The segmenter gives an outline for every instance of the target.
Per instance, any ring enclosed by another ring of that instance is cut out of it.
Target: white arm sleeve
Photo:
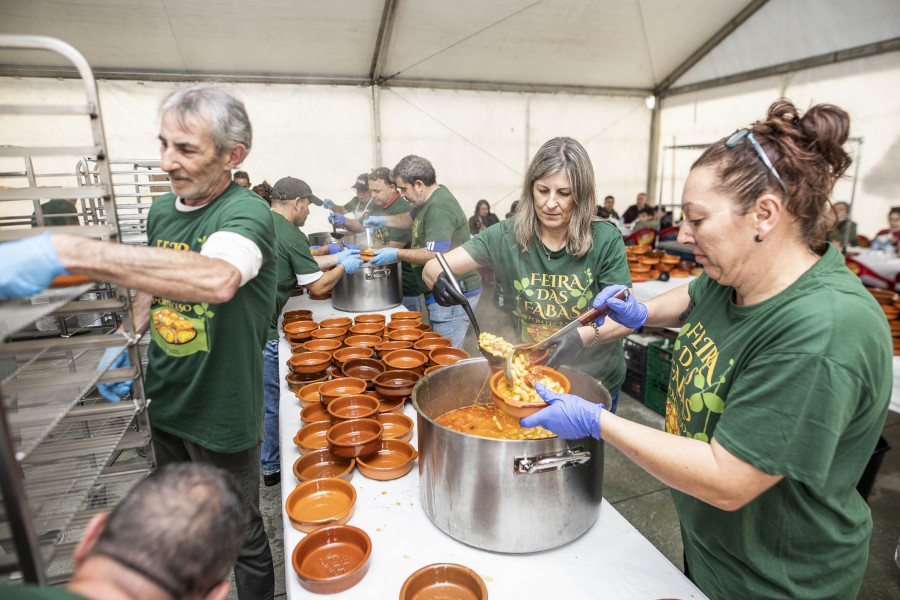
[[[219,231],[210,235],[202,246],[200,254],[206,257],[220,259],[234,266],[241,274],[240,286],[244,285],[255,277],[261,268],[263,257],[260,249],[253,241],[239,234],[229,231]]]
[[[316,281],[325,274],[321,271],[316,272],[308,274],[295,274],[297,281],[297,285],[307,285]]]

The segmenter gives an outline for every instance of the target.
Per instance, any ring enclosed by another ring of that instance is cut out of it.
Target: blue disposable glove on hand
[[[386,217],[382,215],[377,215],[375,216],[370,216],[364,219],[363,223],[364,227],[368,228],[371,232],[386,226]]]
[[[348,249],[338,253],[338,264],[343,265],[346,273],[351,274],[355,273],[359,267],[363,265],[363,261],[359,256],[359,249]]]
[[[62,265],[48,232],[16,241],[0,244],[0,300],[29,296],[45,290],[56,276],[70,274]]]
[[[329,222],[337,226],[342,226],[346,225],[346,218],[344,215],[337,213],[331,213],[328,218]]]
[[[629,294],[627,300],[622,301],[611,297],[627,287],[623,285],[614,285],[606,287],[595,296],[593,303],[593,308],[601,308],[608,305],[610,309],[608,313],[596,319],[597,326],[602,325],[607,315],[614,321],[630,329],[639,329],[647,322],[648,312],[646,306],[635,299],[633,294]]]
[[[382,265],[397,261],[397,248],[391,247],[384,247],[377,250],[376,249],[375,256],[368,262],[373,265]]]
[[[98,371],[103,371],[124,368],[131,366],[127,350],[123,345],[106,349],[97,368]],[[120,402],[123,396],[130,392],[134,383],[130,381],[106,383],[98,384],[97,389],[103,397],[112,402]]]
[[[321,246],[310,246],[310,251],[315,250],[319,248],[321,248]]]
[[[589,436],[600,439],[600,414],[606,407],[602,404],[594,404],[576,395],[559,393],[554,392],[540,382],[535,385],[535,389],[540,397],[550,405],[530,416],[520,419],[520,426],[527,428],[542,426],[563,439],[579,439]]]
[[[323,207],[328,210],[332,210],[335,205],[334,201],[327,198],[323,200]]]
[[[360,246],[353,244],[345,243],[343,244],[344,248],[351,249],[359,251],[361,249]]]
[[[338,254],[346,249],[339,244],[333,243],[328,243],[327,246],[329,250],[329,254]]]

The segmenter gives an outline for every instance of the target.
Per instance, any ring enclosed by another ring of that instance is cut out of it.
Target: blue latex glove
[[[327,199],[323,199],[323,207],[328,210],[332,210],[335,205],[334,201],[326,198]]]
[[[310,251],[315,250],[319,248],[321,248],[321,246],[310,246]]]
[[[397,261],[397,248],[391,247],[384,247],[375,251],[375,256],[368,262],[373,265],[382,265]]]
[[[386,217],[382,215],[376,215],[374,216],[370,216],[363,221],[363,225],[371,231],[377,230],[386,226]]]
[[[358,251],[361,250],[360,246],[353,244],[345,243],[343,244],[344,248],[356,250]]]
[[[333,243],[328,243],[327,246],[329,250],[329,254],[338,254],[346,249],[339,244]]]
[[[646,306],[635,299],[633,294],[629,294],[628,299],[624,301],[610,297],[627,287],[624,285],[607,286],[594,297],[593,308],[601,308],[608,304],[611,311],[595,320],[598,326],[603,324],[605,317],[609,316],[612,320],[630,329],[639,329],[647,322],[648,312]]]
[[[16,241],[0,244],[0,300],[29,296],[45,290],[56,276],[70,274],[62,265],[48,232]]]
[[[563,439],[579,439],[589,436],[600,439],[600,414],[606,407],[602,404],[594,404],[576,395],[553,392],[542,383],[536,383],[535,389],[540,397],[550,405],[530,416],[520,419],[520,426],[527,428],[542,426]]]
[[[131,366],[128,354],[123,345],[106,349],[97,368],[98,371],[112,370]],[[97,389],[103,397],[112,402],[120,402],[123,396],[130,392],[134,383],[130,380],[121,382],[105,383],[98,384]]]
[[[364,261],[359,256],[359,250],[348,249],[338,253],[338,264],[343,265],[346,273],[351,274],[355,273],[360,266],[362,266]]]
[[[337,213],[331,213],[328,218],[329,222],[337,226],[346,226],[346,218],[344,215]]]

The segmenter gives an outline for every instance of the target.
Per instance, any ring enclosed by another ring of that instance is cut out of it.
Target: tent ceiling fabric
[[[745,9],[752,0],[430,0],[39,0],[0,0],[0,33],[48,35],[68,42],[82,53],[100,77],[140,79],[215,79],[240,81],[415,85],[509,89],[579,89],[641,94],[648,93]],[[900,26],[900,3],[894,0],[771,0],[676,81],[675,87],[897,37]],[[40,72],[45,67],[68,67],[39,53],[5,52],[0,58],[0,75],[59,75],[59,69]],[[380,58],[380,81],[370,81],[385,9],[394,8]]]

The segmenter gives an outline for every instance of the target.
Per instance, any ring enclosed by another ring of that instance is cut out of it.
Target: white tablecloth
[[[634,283],[632,287],[636,299],[640,302],[646,302],[653,298],[671,290],[686,284],[694,279],[694,276],[679,278],[671,278],[665,282],[657,280],[650,280]]]
[[[460,563],[474,569],[485,581],[490,598],[638,599],[669,598],[701,599],[707,597],[614,509],[604,500],[596,523],[584,536],[560,548],[524,555],[494,553],[467,546],[446,535],[433,524],[420,506],[418,469],[414,468],[409,474],[397,480],[383,482],[371,480],[355,471],[352,482],[357,491],[356,510],[349,523],[364,530],[371,538],[373,547],[369,571],[359,584],[335,596],[339,598],[396,598],[406,578],[421,567],[438,562]],[[282,475],[282,504],[294,487],[293,463],[300,455],[292,440],[301,424],[299,403],[284,381],[291,347],[282,337],[279,348],[280,379],[282,388],[280,408],[280,428]],[[290,557],[304,534],[295,529],[284,515],[284,543],[287,598],[313,597],[301,586]],[[330,301],[312,301],[303,296],[290,299],[284,310],[311,309],[315,320],[354,314],[333,310]],[[404,412],[415,420],[415,411],[408,401]],[[386,313],[405,309],[400,306]],[[412,445],[418,445],[414,434]]]
[[[858,249],[852,248],[848,250],[848,255],[878,275],[890,281],[894,281],[898,273],[900,273],[900,258],[892,254],[887,254],[883,251],[874,251],[867,249]],[[880,287],[884,287],[883,283],[876,280],[872,281],[869,277],[863,276],[863,282],[869,285],[874,285]]]

